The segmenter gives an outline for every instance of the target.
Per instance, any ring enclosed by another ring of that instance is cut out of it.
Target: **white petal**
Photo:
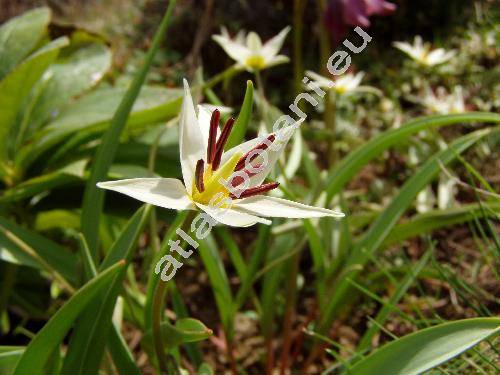
[[[267,58],[271,58],[277,55],[281,48],[287,35],[290,30],[290,26],[287,26],[278,34],[269,40],[265,43],[264,44],[262,48],[262,55],[263,55]]]
[[[271,146],[266,150],[267,162],[263,170],[250,178],[250,186],[255,186],[261,184],[274,167],[279,157],[284,150],[289,140],[294,133],[295,129],[304,121],[300,119],[296,124],[282,127],[276,134],[276,139]],[[234,147],[223,154],[222,163],[224,163],[231,158],[232,155],[237,152],[245,154],[264,141],[268,135],[264,135],[253,139]],[[253,164],[255,165],[259,163],[257,159]]]
[[[188,196],[185,188],[181,181],[177,179],[167,178],[138,178],[134,179],[129,179],[101,182],[96,185],[100,188],[115,191],[126,195],[146,203],[152,204],[164,208],[180,210],[193,209],[194,207]]]
[[[261,195],[259,195],[234,201],[235,206],[247,212],[257,215],[267,217],[303,218],[326,217],[324,216],[337,217],[344,217],[345,215],[341,212],[318,207],[310,206],[292,201],[274,197]]]
[[[208,214],[219,223],[234,227],[247,227],[259,223],[270,225],[271,221],[246,213],[235,210],[231,208],[222,208],[196,203],[197,206]]]
[[[258,34],[252,31],[247,36],[246,41],[247,47],[250,51],[252,55],[261,55],[262,53],[262,42]]]
[[[192,195],[193,180],[195,172],[196,164],[199,159],[203,159],[206,149],[205,143],[202,137],[192,99],[187,81],[184,79],[184,97],[179,125],[179,137],[180,159],[184,184],[189,195]]]
[[[232,59],[243,65],[247,59],[251,54],[250,50],[246,46],[239,43],[228,38],[218,35],[213,35],[212,37],[214,41],[216,41]]]
[[[333,80],[318,74],[316,72],[308,70],[305,74],[323,88],[331,88],[335,85],[334,84]]]
[[[283,55],[279,55],[269,59],[266,58],[265,63],[265,67],[267,68],[282,64],[284,63],[288,63],[290,60],[287,56]]]

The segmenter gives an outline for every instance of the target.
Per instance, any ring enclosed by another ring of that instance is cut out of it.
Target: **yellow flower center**
[[[265,67],[265,61],[263,57],[259,55],[255,55],[248,57],[245,62],[247,66],[255,70],[259,70]]]
[[[236,165],[243,155],[242,153],[235,153],[230,159],[215,172],[211,169],[213,168],[209,164],[203,174],[204,191],[200,193],[197,188],[195,183],[193,183],[193,193],[191,199],[195,202],[206,205],[211,204],[216,205],[224,198],[228,197],[230,193],[226,187],[220,182],[221,178],[228,181],[234,170]],[[213,198],[216,202],[210,202]]]

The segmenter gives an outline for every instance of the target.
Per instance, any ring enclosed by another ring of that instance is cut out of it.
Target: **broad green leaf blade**
[[[424,329],[390,342],[353,366],[350,370],[352,374],[361,375],[382,374],[407,375],[420,374],[441,364],[466,351],[485,339],[500,332],[500,318],[473,318],[446,323]]]
[[[335,287],[333,294],[324,310],[319,329],[320,334],[329,328],[335,313],[341,306],[344,299],[348,294],[351,286],[349,279],[354,280],[356,276],[378,249],[398,220],[414,200],[418,193],[438,175],[441,169],[441,165],[446,165],[453,161],[464,151],[488,135],[492,134],[492,129],[482,129],[457,139],[447,148],[437,153],[421,166],[413,176],[407,180],[391,203],[375,221],[364,236],[352,249],[345,265],[346,272],[344,273],[343,278]],[[496,133],[500,129],[496,128]]]
[[[236,146],[242,142],[246,133],[249,122],[251,117],[253,104],[253,83],[249,80],[247,84],[246,90],[241,110],[236,120],[232,131],[226,145],[226,150]]]
[[[24,352],[25,347],[17,346],[0,346],[0,374],[12,374],[19,360]]]
[[[56,58],[61,48],[69,43],[67,38],[59,38],[48,44],[25,60],[0,82],[0,139],[3,139],[0,143],[0,162],[5,160],[7,151],[6,147],[13,144],[5,141],[11,132],[16,121],[19,111],[24,103],[36,82],[40,79],[47,68]]]
[[[52,116],[56,116],[67,102],[72,98],[85,92],[98,83],[111,66],[111,52],[107,46],[98,42],[88,43],[78,46],[78,42],[73,37],[70,54],[65,54],[47,69],[44,79],[37,84],[41,87],[41,93],[33,107],[30,118],[31,127],[37,128]],[[76,48],[72,44],[77,44]]]
[[[112,316],[117,297],[122,287],[123,278],[125,274],[125,268],[108,285],[108,289],[101,294],[97,295],[91,303],[85,310],[75,327],[62,370],[62,374],[74,374],[97,373],[105,348],[112,323]],[[136,245],[137,241],[151,211],[151,206],[147,205],[139,209],[129,221],[117,240],[109,251],[104,261],[99,267],[99,272],[103,272],[117,261],[124,261],[129,263]]]
[[[51,274],[55,272],[59,274],[72,285],[76,285],[77,279],[76,269],[77,267],[77,258],[65,248],[37,233],[33,232],[14,223],[3,217],[0,217],[0,258],[8,261],[7,251],[14,259],[12,262],[44,270]]]
[[[16,163],[25,169],[35,161],[43,153],[58,143],[64,141],[69,137],[76,134],[84,136],[87,132],[91,135],[97,132],[102,133],[108,127],[111,120],[127,90],[121,87],[100,89],[77,100],[62,111],[55,120],[51,122],[44,128],[44,132],[33,138],[32,143],[24,148],[16,159]],[[127,122],[127,126],[138,126],[163,121],[178,113],[182,99],[182,90],[176,89],[168,89],[145,86],[141,90],[132,108]]]
[[[46,34],[46,30],[50,20],[51,14],[50,9],[46,7],[34,9],[10,20],[0,26],[0,80],[4,77],[20,62],[33,50]]]
[[[97,182],[104,180],[109,169],[113,161],[118,146],[120,135],[125,125],[137,97],[144,82],[155,55],[167,31],[175,4],[176,0],[170,0],[167,10],[155,35],[142,67],[138,72],[122,100],[111,122],[110,126],[104,135],[102,142],[97,151],[94,159],[89,180],[84,193],[82,216],[82,230],[88,242],[90,250],[94,258],[97,259],[98,237],[98,233],[100,214],[104,201],[104,192],[96,186]]]
[[[398,128],[383,133],[364,144],[352,152],[346,157],[334,168],[330,172],[327,181],[327,196],[326,203],[329,204],[334,196],[351,180],[353,176],[363,168],[366,164],[379,155],[385,150],[405,140],[410,136],[426,129],[443,126],[461,123],[480,122],[500,123],[500,115],[494,113],[480,112],[472,112],[470,113],[451,115],[439,115],[420,118],[411,121]]]
[[[35,369],[41,373],[46,366],[53,351],[59,346],[75,320],[92,299],[99,293],[107,289],[110,282],[124,266],[124,262],[120,262],[110,268],[88,283],[72,296],[68,302],[64,304],[44,326],[31,341],[19,361],[14,373],[16,375],[22,375],[31,373]]]

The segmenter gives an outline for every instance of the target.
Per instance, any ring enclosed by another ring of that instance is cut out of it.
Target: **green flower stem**
[[[228,68],[220,73],[219,73],[203,84],[202,87],[203,90],[208,89],[213,87],[222,81],[231,77],[242,69],[236,66],[237,65],[233,65]]]
[[[169,375],[172,374],[180,374],[179,370],[174,357],[170,355],[165,355],[164,337],[162,337],[161,326],[168,283],[159,279],[156,284],[154,291],[151,311],[152,309],[152,331],[154,348],[158,361],[161,372]],[[187,231],[196,213],[195,211],[190,211],[185,220],[180,223],[179,227],[183,227],[183,230]]]

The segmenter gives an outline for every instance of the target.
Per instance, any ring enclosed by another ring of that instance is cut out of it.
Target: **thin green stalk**
[[[152,328],[154,347],[160,370],[164,374],[171,374],[171,370],[173,370],[175,374],[179,374],[178,368],[173,357],[169,355],[165,356],[165,349],[161,332],[161,320],[163,309],[163,304],[167,289],[167,283],[161,281],[157,283],[154,294],[152,312],[153,310],[152,324]]]
[[[285,375],[289,366],[289,357],[292,344],[292,327],[296,305],[297,291],[297,279],[299,271],[300,258],[301,252],[297,252],[289,262],[290,268],[287,276],[286,287],[286,304],[283,322],[283,344],[281,356],[280,371],[280,375]]]
[[[222,81],[233,76],[235,74],[240,70],[236,65],[235,65],[230,66],[230,67],[214,76],[208,81],[203,84],[202,87],[203,90],[212,88],[213,87]]]
[[[293,28],[294,46],[293,44],[294,56],[293,62],[294,66],[294,83],[295,93],[299,94],[302,90],[303,64],[302,51],[303,21],[303,16],[306,4],[306,0],[294,0],[294,9]]]
[[[174,357],[170,355],[165,356],[165,347],[163,342],[164,338],[161,333],[161,323],[164,309],[164,305],[168,283],[158,279],[153,294],[151,311],[152,315],[151,324],[153,338],[153,342],[160,369],[162,373],[171,374],[180,374]],[[174,234],[177,228],[184,227],[185,230],[188,225],[190,225],[194,216],[194,212],[189,212],[186,219],[181,221],[180,225],[170,233]],[[165,237],[169,238],[172,236],[168,235]],[[157,253],[157,256],[162,255]]]

